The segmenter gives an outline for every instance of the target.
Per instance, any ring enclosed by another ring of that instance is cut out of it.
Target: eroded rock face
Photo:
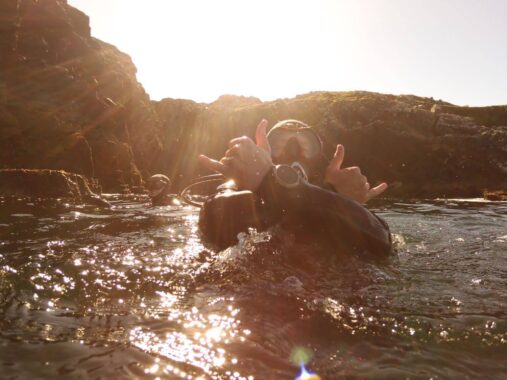
[[[0,5],[0,167],[62,169],[98,179],[107,191],[117,190],[122,187],[140,185],[142,177],[164,170],[163,147],[160,138],[160,124],[147,95],[136,79],[136,69],[129,56],[110,45],[91,37],[88,17],[62,0],[3,0]]]
[[[157,111],[163,121],[167,139],[164,144],[171,148],[171,175],[177,179],[182,177],[186,180],[201,173],[196,160],[198,153],[204,153],[219,159],[227,147],[227,143],[230,138],[247,135],[253,138],[256,125],[263,118],[267,118],[271,125],[280,120],[295,118],[314,126],[323,138],[327,157],[331,157],[338,142],[344,144],[346,152],[344,166],[359,166],[373,184],[385,180],[391,185],[387,195],[407,197],[481,196],[484,189],[507,189],[507,106],[487,107],[459,107],[440,101],[412,96],[399,96],[362,92],[332,93],[308,93],[293,99],[285,99],[262,103],[254,102],[240,104],[231,99],[206,105],[187,101],[166,99],[156,104]]]

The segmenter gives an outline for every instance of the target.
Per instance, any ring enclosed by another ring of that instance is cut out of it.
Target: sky
[[[480,106],[507,103],[507,0],[172,0],[67,0],[71,4],[89,15],[93,36],[112,44],[131,56],[138,70],[137,77],[152,99],[180,98],[209,103],[224,94],[255,96],[264,101],[292,97],[312,91],[346,91],[361,90],[395,94],[411,94],[445,100],[458,105]]]

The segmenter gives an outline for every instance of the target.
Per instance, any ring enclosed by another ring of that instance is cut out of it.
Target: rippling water
[[[507,368],[507,204],[460,200],[378,204],[376,209],[389,223],[398,245],[398,253],[385,263],[368,262],[340,252],[326,252],[320,247],[296,244],[293,236],[276,231],[243,236],[239,245],[219,253],[204,248],[197,231],[198,209],[188,206],[149,207],[146,199],[109,196],[114,209],[106,210],[54,201],[0,200],[0,372],[4,378],[84,378],[249,379],[295,379],[300,369],[290,362],[291,353],[299,346],[314,354],[307,367],[327,380],[345,378],[391,379],[504,378]]]

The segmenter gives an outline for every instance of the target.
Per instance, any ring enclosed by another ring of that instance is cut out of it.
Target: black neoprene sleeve
[[[390,234],[387,224],[358,202],[349,199],[337,193],[303,182],[293,188],[286,188],[277,183],[272,175],[268,174],[262,183],[258,191],[266,206],[285,218],[298,220],[306,230],[311,231],[317,230],[324,235],[327,241],[338,246],[348,245],[367,252],[375,256],[385,256],[391,253],[392,247]]]

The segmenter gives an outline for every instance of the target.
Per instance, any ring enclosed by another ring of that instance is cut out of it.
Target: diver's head
[[[323,144],[318,134],[309,125],[297,120],[285,120],[279,122],[273,126],[267,135],[271,148],[272,159],[275,164],[283,164],[292,165],[296,163],[301,164],[309,177],[313,177],[321,162],[323,157]]]
[[[166,176],[162,174],[157,174],[152,176],[151,176],[147,183],[148,192],[150,197],[153,201],[162,197],[169,192],[171,187],[171,183],[170,179]]]

